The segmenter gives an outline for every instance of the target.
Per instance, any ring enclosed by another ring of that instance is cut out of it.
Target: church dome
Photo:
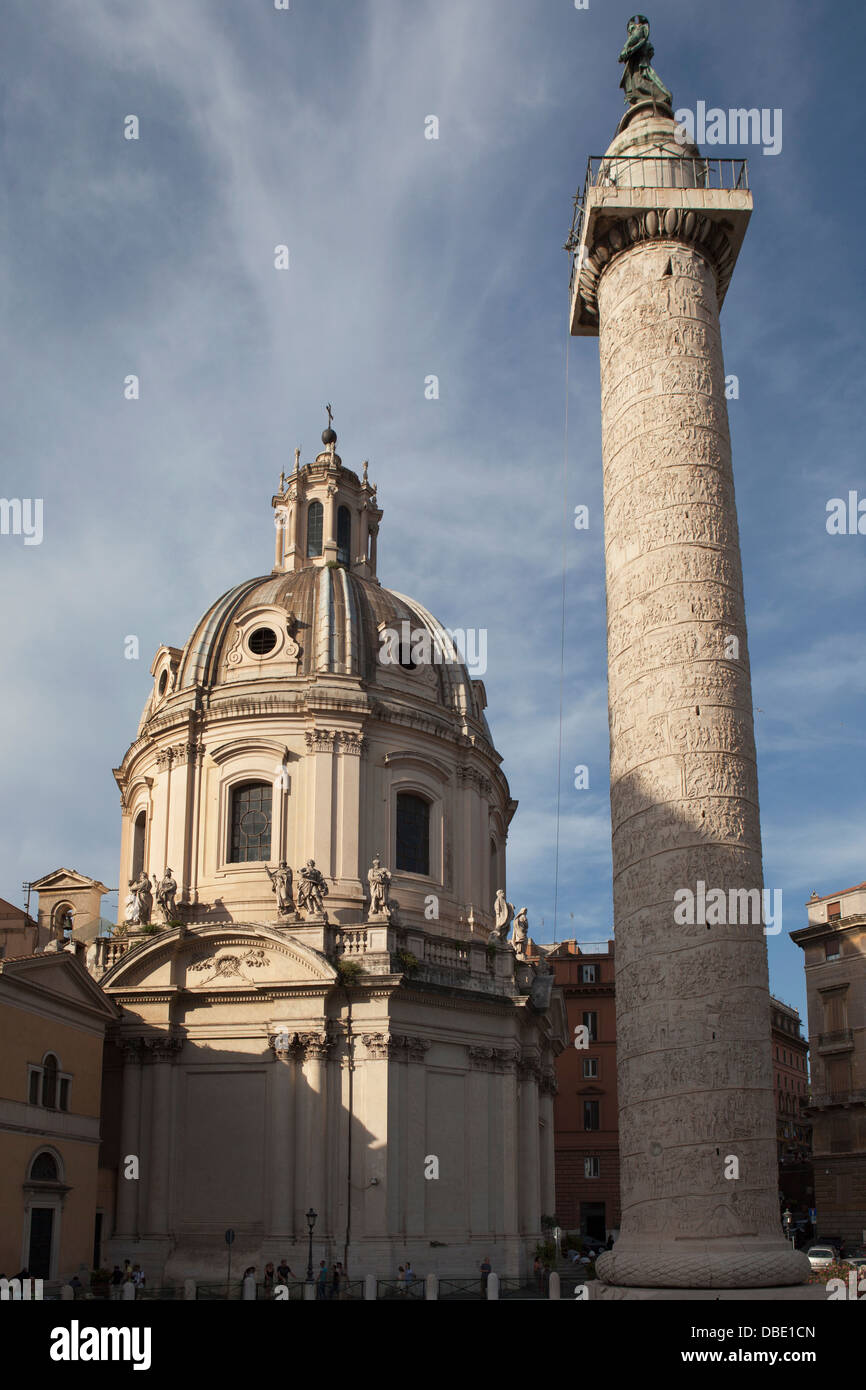
[[[424,922],[423,931],[456,938],[491,925],[494,894],[504,881],[506,832],[515,808],[485,716],[485,687],[486,633],[447,629],[417,601],[382,586],[376,574],[378,533],[382,512],[365,463],[360,474],[342,465],[331,429],[323,451],[302,467],[297,449],[294,469],[272,498],[276,531],[273,569],[233,586],[206,610],[183,647],[160,646],[151,665],[152,686],[135,738],[115,773],[122,800],[121,884],[177,877],[176,908],[188,925],[282,921],[271,867],[286,865],[297,873],[311,860],[328,885],[329,932],[362,923],[372,864],[381,859],[392,878],[403,930]],[[322,932],[292,919],[292,932]]]
[[[367,685],[401,688],[458,714],[473,713],[476,704],[471,681],[460,651],[462,634],[450,631],[417,602],[341,566],[313,566],[288,573],[280,572],[247,580],[227,591],[203,615],[180,654],[170,682],[159,673],[142,718],[142,732],[168,696],[197,688],[208,692],[225,682],[262,680],[277,677],[306,682],[329,675],[353,677]]]

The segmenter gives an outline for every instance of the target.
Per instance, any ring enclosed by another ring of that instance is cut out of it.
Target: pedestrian
[[[609,1232],[605,1246],[605,1250],[609,1251],[613,1248],[614,1242],[613,1234]]]
[[[110,1299],[118,1302],[121,1298],[121,1290],[124,1279],[124,1275],[119,1265],[115,1264],[110,1280]]]
[[[533,1274],[537,1288],[541,1291],[542,1283],[542,1270],[540,1258],[536,1254],[533,1264]]]
[[[139,1264],[134,1264],[132,1272],[132,1281],[135,1287],[137,1299],[141,1294],[145,1285],[145,1276]]]
[[[405,1267],[405,1281],[407,1288],[407,1294],[409,1291],[409,1286],[414,1283],[416,1277],[410,1262],[408,1260]]]
[[[320,1263],[317,1281],[317,1286],[316,1295],[317,1299],[324,1299],[327,1297],[328,1275],[328,1270],[326,1262],[323,1259]]]
[[[265,1267],[263,1279],[263,1287],[266,1293],[272,1294],[275,1281],[275,1271],[273,1262],[269,1261]]]
[[[290,1277],[293,1281],[296,1278],[290,1268],[285,1256],[283,1256],[280,1263],[277,1267],[278,1282],[287,1284]]]
[[[397,1283],[397,1290],[398,1296],[405,1296],[406,1290],[406,1275],[404,1266],[400,1265],[398,1268]]]
[[[543,1267],[543,1291],[546,1295],[549,1291],[549,1288],[551,1269],[548,1261],[545,1261]]]
[[[489,1277],[492,1267],[489,1260],[489,1256],[485,1255],[484,1259],[481,1263],[480,1267],[481,1277],[481,1289],[482,1295],[486,1297]]]
[[[242,1282],[242,1300],[250,1301],[256,1299],[256,1291],[255,1266],[250,1266],[245,1270]]]
[[[340,1262],[336,1262],[334,1266],[332,1280],[331,1297],[339,1299],[340,1295],[343,1278],[342,1270],[342,1266]]]
[[[124,1275],[124,1281],[132,1279],[132,1266],[128,1256],[124,1262],[124,1267],[123,1271]]]

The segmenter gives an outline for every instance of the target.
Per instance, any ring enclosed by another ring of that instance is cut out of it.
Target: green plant
[[[557,1214],[549,1215],[542,1214],[540,1219],[541,1221],[541,1226],[543,1231],[551,1230],[560,1225],[559,1218],[555,1215]]]
[[[358,983],[365,972],[359,962],[354,960],[341,958],[336,961],[336,968],[340,982],[345,987],[350,987]]]
[[[556,1257],[555,1243],[551,1240],[546,1240],[536,1244],[535,1254],[541,1261],[546,1261],[552,1265]]]
[[[162,929],[157,923],[146,923],[141,926],[141,931],[143,935],[152,936],[159,933]]]
[[[417,957],[412,953],[408,951],[398,951],[395,957],[402,971],[407,974],[411,975],[419,969],[420,963]]]

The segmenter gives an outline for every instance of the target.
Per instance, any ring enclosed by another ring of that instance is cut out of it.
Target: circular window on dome
[[[164,669],[160,676],[158,684],[158,692],[160,696],[164,695],[166,691],[168,683],[168,671]]]
[[[265,656],[277,646],[277,635],[272,629],[265,627],[254,629],[248,639],[248,646],[251,653],[256,656]]]

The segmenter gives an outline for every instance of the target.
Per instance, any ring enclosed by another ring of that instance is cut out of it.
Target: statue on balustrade
[[[137,924],[146,925],[150,923],[153,902],[152,885],[147,873],[142,869],[138,879],[130,885],[136,897],[138,912]]]
[[[169,924],[176,919],[176,906],[175,902],[178,886],[170,868],[165,868],[163,879],[158,884],[156,894],[156,900],[162,911],[165,925]]]
[[[500,888],[495,895],[493,914],[495,924],[489,935],[488,943],[498,943],[504,945],[507,941],[514,913],[514,905],[506,900],[504,890]]]
[[[527,909],[523,907],[514,918],[512,945],[519,960],[526,960],[526,945],[528,938],[528,926]]]
[[[324,915],[324,899],[328,893],[328,887],[323,875],[315,866],[315,861],[311,859],[300,871],[300,879],[298,891],[298,909],[313,915]]]
[[[380,860],[377,855],[373,860],[367,876],[370,890],[370,918],[379,917],[390,921],[391,911],[389,900],[390,886],[392,877],[390,871],[381,866]]]
[[[293,872],[286,861],[281,861],[278,868],[273,872],[266,865],[266,871],[271,881],[272,891],[276,894],[278,911],[282,915],[287,915],[295,912],[295,906],[293,894]]]

